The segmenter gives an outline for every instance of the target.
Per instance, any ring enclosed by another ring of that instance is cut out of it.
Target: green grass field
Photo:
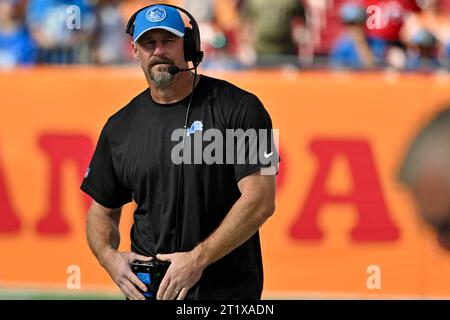
[[[26,290],[0,290],[0,300],[124,300],[123,296],[119,294],[110,294],[90,292],[91,293],[70,292],[66,291],[62,292],[58,291],[27,290]]]

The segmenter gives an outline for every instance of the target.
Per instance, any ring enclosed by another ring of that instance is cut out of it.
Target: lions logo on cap
[[[151,22],[159,22],[165,19],[167,14],[166,15],[166,11],[163,8],[159,7],[155,7],[157,8],[149,9],[146,15],[146,18]]]

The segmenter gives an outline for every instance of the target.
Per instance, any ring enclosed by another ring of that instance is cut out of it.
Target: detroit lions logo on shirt
[[[201,121],[194,121],[191,126],[187,131],[187,136],[190,136],[190,134],[194,134],[196,130],[197,131],[203,131],[203,125]]]
[[[156,7],[156,8],[151,9],[147,12],[146,16],[149,21],[152,22],[159,22],[165,19],[167,14],[166,15],[166,11],[162,8],[160,7]]]

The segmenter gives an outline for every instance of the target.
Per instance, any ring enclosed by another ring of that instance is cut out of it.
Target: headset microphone
[[[170,65],[172,66],[169,66],[168,71],[170,74],[174,75],[180,72],[189,71],[194,70],[196,67],[184,69],[178,67],[174,65]]]

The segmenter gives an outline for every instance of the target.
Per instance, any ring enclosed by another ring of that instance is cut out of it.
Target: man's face
[[[137,43],[133,43],[133,49],[135,57],[140,63],[143,70],[146,76],[156,87],[161,88],[167,87],[175,77],[168,72],[169,65],[176,65],[183,68],[187,67],[187,64],[184,60],[183,43],[183,39],[165,30],[157,29],[146,32],[140,37]]]

